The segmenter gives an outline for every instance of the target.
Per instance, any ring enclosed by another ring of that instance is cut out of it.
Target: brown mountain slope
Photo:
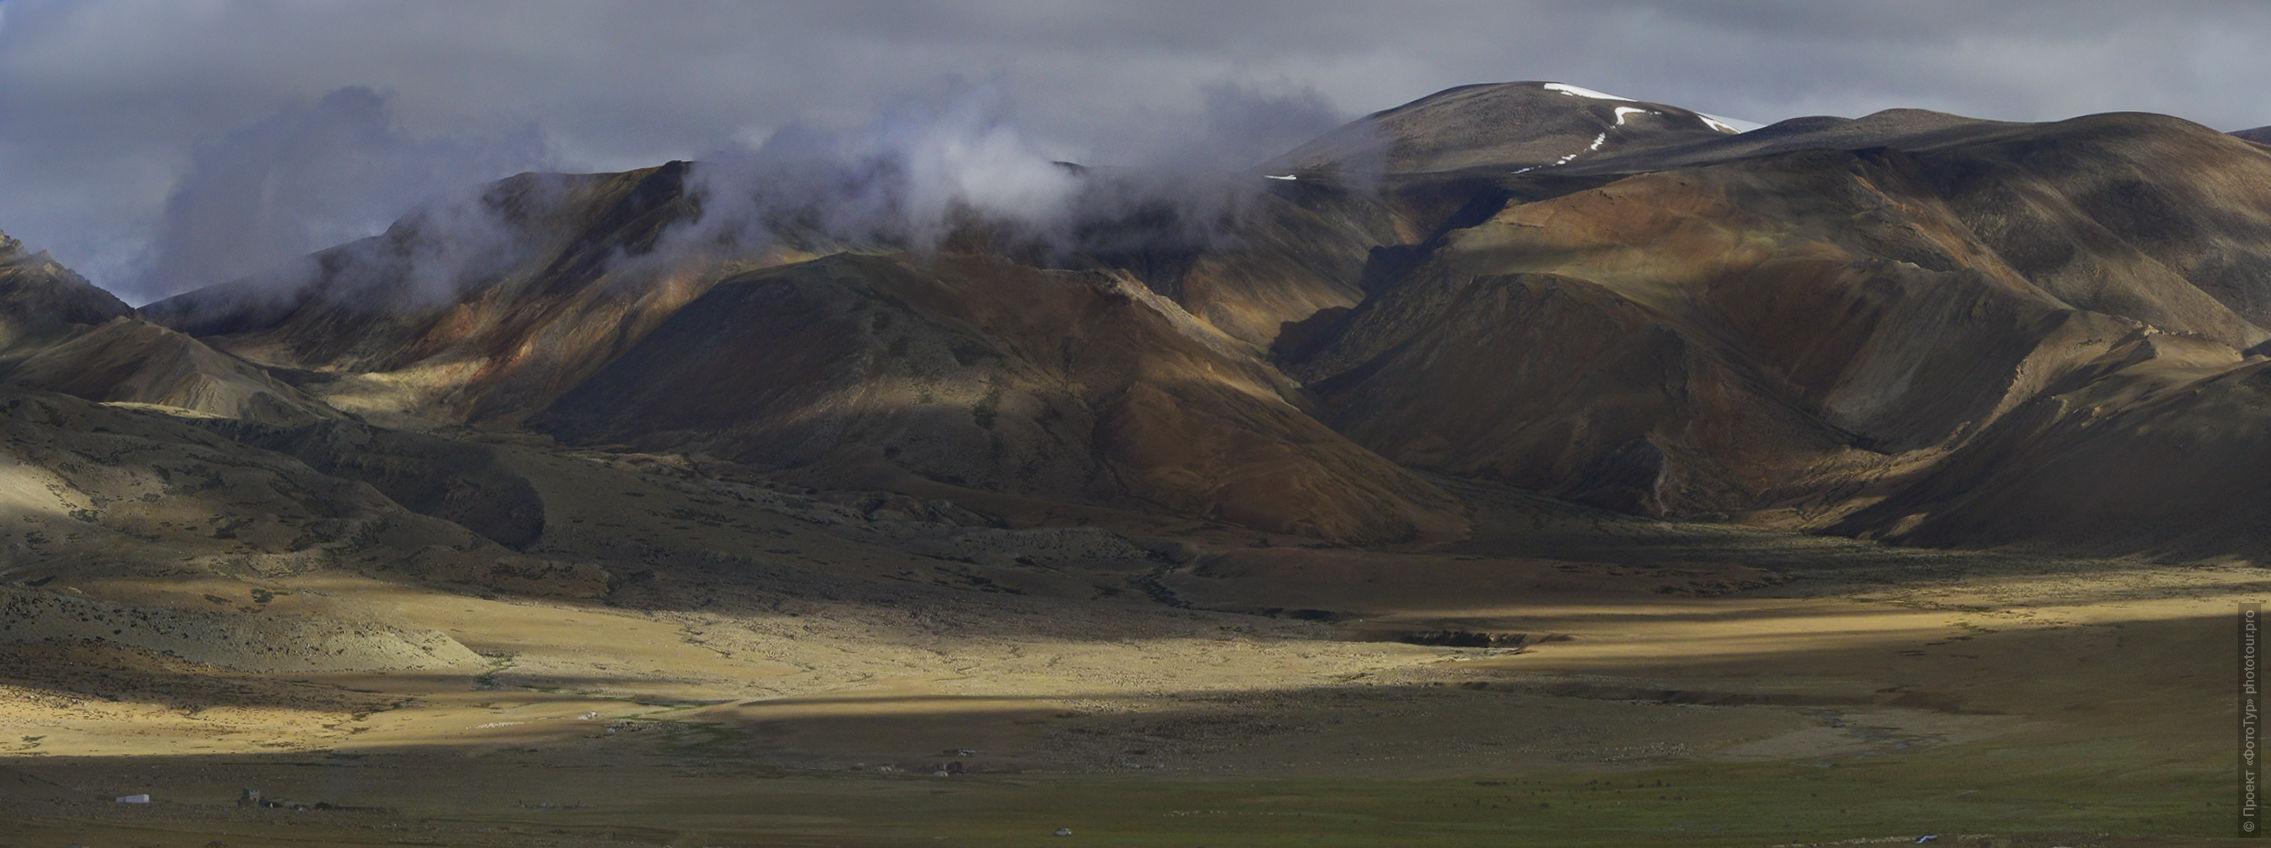
[[[43,257],[13,270],[36,272],[0,297],[0,313],[46,317],[49,331],[21,341],[6,367],[0,402],[15,414],[0,420],[0,439],[9,451],[0,486],[18,489],[0,500],[0,531],[22,535],[12,547],[17,565],[38,562],[43,540],[61,536],[78,544],[57,547],[59,557],[88,557],[90,551],[140,551],[128,560],[168,559],[147,543],[178,531],[213,540],[213,544],[180,546],[181,556],[247,554],[302,568],[320,567],[351,557],[409,564],[413,571],[457,568],[468,551],[477,562],[485,545],[467,542],[466,528],[508,546],[532,541],[544,525],[542,508],[526,481],[501,470],[486,446],[373,428],[350,420],[250,362],[222,353],[182,333],[121,314],[93,326],[69,320],[110,310],[69,311],[56,304],[104,304],[108,295]],[[374,535],[371,520],[411,528],[392,541]],[[405,510],[453,523],[411,518]]]
[[[1808,503],[1819,509],[1896,484],[1885,472],[1965,438],[2145,326],[2187,332],[2232,350],[2259,343],[2266,332],[2242,313],[2271,282],[2261,279],[2271,235],[2271,160],[2254,147],[2173,119],[2107,115],[1915,151],[1802,152],[1639,176],[1504,209],[1481,224],[1450,233],[1428,259],[1354,312],[1302,329],[1303,344],[1280,348],[1292,372],[1313,382],[1327,421],[1392,459],[1455,473],[1490,476],[1607,504],[1696,514]],[[2219,175],[2217,181],[2138,181],[2137,174],[2159,166]]]
[[[1021,442],[1040,431],[1012,434],[1013,456],[990,452],[980,430],[954,434],[956,451],[924,453],[937,431],[911,437],[906,468],[983,488],[1099,502],[1135,503],[1336,538],[1389,539],[1439,531],[1458,522],[1445,496],[1302,416],[1291,385],[1255,358],[1284,322],[1355,302],[1368,248],[1405,227],[1370,198],[1318,186],[1262,186],[1222,210],[1222,230],[1197,241],[1169,237],[1205,221],[1135,218],[1133,233],[1087,234],[1060,258],[1079,267],[1133,267],[1200,317],[1146,290],[1060,299],[1058,291],[1087,291],[1099,284],[1045,282],[1031,266],[1006,263],[940,263],[963,295],[1021,290],[1036,296],[1022,304],[989,300],[969,306],[1020,316],[1021,332],[1038,339],[1055,322],[1080,322],[1102,302],[1143,304],[1142,333],[1085,346],[1109,355],[1076,364],[1110,396],[1062,391],[1064,365],[1035,352],[1012,383],[1078,406],[1046,409],[1080,421],[1065,445]],[[798,441],[760,403],[687,423],[665,415],[627,427],[590,423],[614,388],[585,390],[595,375],[681,367],[629,356],[664,321],[717,310],[690,306],[736,267],[768,267],[798,254],[784,242],[763,255],[646,254],[665,231],[697,214],[681,165],[624,175],[570,178],[562,185],[524,177],[493,187],[484,203],[527,233],[491,276],[457,281],[450,299],[418,301],[394,296],[419,259],[453,237],[420,218],[407,219],[385,237],[319,254],[305,289],[261,288],[258,281],[194,293],[149,307],[148,314],[249,356],[295,370],[297,383],[342,408],[414,426],[461,422],[504,428],[548,407],[547,427],[651,444],[697,444],[726,456],[803,463],[816,457],[778,446]],[[988,380],[985,362],[959,361],[943,352],[1003,343],[972,327],[921,355],[894,354],[918,369],[961,369],[937,378],[965,408],[978,409],[981,395],[959,396],[960,387]],[[815,370],[845,365],[833,358],[866,355],[823,338],[791,355]],[[1176,365],[1156,382],[1136,380],[1137,367],[1105,358],[1165,362],[1203,349],[1205,366]],[[827,311],[848,304],[830,299],[783,336],[854,319]],[[1118,270],[1064,277],[1122,285],[1135,279]],[[1320,489],[1285,501],[1264,480]],[[676,400],[651,399],[642,412],[704,399],[698,390]],[[897,397],[898,385],[835,387]],[[981,226],[955,239],[990,247]],[[1206,369],[1238,373],[1224,389]],[[1091,451],[1098,427],[1116,435]]]
[[[1844,437],[1786,407],[1739,364],[1671,327],[1664,316],[1587,280],[1551,274],[1465,274],[1432,269],[1425,279],[1410,280],[1377,305],[1360,311],[1339,343],[1295,373],[1330,374],[1311,386],[1324,401],[1325,421],[1398,462],[1465,476],[1486,477],[1613,508],[1657,514],[1711,512],[1755,500],[1759,491],[1840,450]]]
[[[1897,108],[1885,110],[1856,119],[1828,116],[1797,117],[1739,135],[1685,139],[1675,144],[1609,151],[1606,155],[1583,157],[1555,170],[1574,173],[1658,170],[1692,166],[1808,150],[1858,150],[1876,147],[1910,150],[1970,142],[2008,132],[2024,133],[2036,125],[1983,120],[1920,109]]]
[[[246,361],[215,350],[182,333],[137,319],[120,317],[27,355],[5,374],[8,381],[101,402],[131,402],[168,406],[216,416],[275,424],[293,424],[340,417],[339,413]]]
[[[255,365],[213,349],[187,335],[133,318],[133,310],[44,254],[24,255],[18,243],[0,234],[0,380],[95,400],[156,404],[212,415],[282,423],[334,417],[338,414],[274,378]]]
[[[1895,496],[1858,513],[1833,528],[1838,532],[1914,545],[1947,546],[2011,545],[2043,550],[2181,557],[2260,556],[2271,549],[2271,525],[2261,509],[2266,468],[2271,468],[2271,364],[2198,339],[2140,332],[2125,340],[2089,369],[2003,418]]]
[[[19,354],[80,328],[99,324],[112,318],[131,314],[133,310],[115,297],[84,280],[44,252],[25,254],[20,242],[0,232],[0,356]]]
[[[493,185],[481,200],[485,213],[405,219],[382,236],[316,254],[310,276],[255,280],[201,290],[150,305],[143,311],[154,320],[219,342],[223,347],[272,364],[330,372],[395,374],[381,385],[395,395],[378,403],[446,420],[515,421],[587,375],[695,295],[712,279],[681,269],[627,275],[613,260],[649,249],[667,226],[689,212],[683,190],[684,162],[615,175],[522,176]],[[483,263],[442,267],[455,275],[422,292],[414,282],[428,257],[467,249],[452,222],[501,220],[506,232],[484,234],[487,248],[499,253]],[[373,385],[366,381],[332,385],[333,392],[363,392]]]
[[[409,512],[367,486],[318,473],[292,458],[249,448],[208,428],[203,421],[158,411],[115,407],[46,392],[0,387],[0,565],[21,580],[65,570],[86,579],[159,569],[214,570],[285,574],[344,564],[405,565],[413,569],[485,552],[504,553],[460,527]]]
[[[2075,307],[2128,316],[2171,330],[2196,333],[2241,347],[2262,342],[2271,319],[2271,218],[2271,152],[2191,123],[2163,116],[2126,113],[2079,118],[1969,145],[1925,150],[1917,154],[1919,180],[1947,199],[1960,219],[2017,271]],[[2195,288],[2235,314],[2229,316],[2185,291]]]
[[[1229,208],[1212,221],[1189,221],[1190,212],[1169,209],[1159,212],[1181,227],[1204,230],[1203,239],[1177,247],[1174,240],[1151,238],[1140,228],[1118,221],[1098,221],[1092,241],[1106,243],[1071,262],[1045,263],[1075,267],[1125,270],[1223,333],[1263,349],[1273,342],[1284,323],[1305,319],[1323,309],[1351,307],[1362,298],[1361,281],[1371,247],[1412,242],[1425,227],[1388,198],[1325,181],[1275,181],[1239,174],[1252,185],[1228,187]]]
[[[1812,151],[1853,151],[1887,167],[1880,179],[1887,190],[1943,205],[1969,234],[2032,283],[2075,307],[2136,318],[2169,329],[2205,334],[2240,347],[2257,343],[2271,317],[2260,300],[2271,287],[2262,234],[2265,198],[2271,195],[2271,161],[2261,149],[2189,122],[2160,115],[2115,112],[2048,124],[2008,124],[1896,109],[1859,120],[1801,119],[1678,151],[1650,151],[1604,159],[1568,169],[1606,175]],[[1787,184],[1779,192],[1795,202],[1814,196],[1834,199],[1837,183]]]
[[[533,423],[573,441],[632,441],[651,448],[694,449],[752,464],[802,469],[817,480],[887,480],[894,468],[949,484],[1098,502],[1132,502],[1325,539],[1387,541],[1456,530],[1461,521],[1447,496],[1317,424],[1294,404],[1292,385],[1233,342],[1123,275],[1045,272],[980,257],[940,257],[923,265],[892,257],[835,256],[724,281],[590,381],[571,391]]]
[[[793,469],[820,481],[865,480],[891,486],[898,469],[948,484],[1099,503],[1138,504],[1320,538],[1377,542],[1453,533],[1462,523],[1451,499],[1401,469],[1358,448],[1303,414],[1290,383],[1222,336],[1123,274],[1041,271],[990,259],[948,256],[920,263],[896,257],[841,255],[723,281],[589,381],[565,395],[533,424],[572,441],[628,441],[648,448],[693,449],[748,463]]]
[[[480,201],[483,213],[409,216],[382,236],[316,254],[308,267],[186,294],[144,308],[152,319],[271,365],[349,374],[385,374],[391,404],[435,419],[510,425],[583,380],[717,280],[736,272],[848,248],[832,237],[786,229],[754,251],[729,242],[650,254],[667,232],[698,221],[702,207],[684,162],[614,175],[524,175],[491,186]],[[1261,348],[1284,322],[1356,301],[1367,249],[1411,229],[1371,198],[1317,186],[1230,189],[1229,197],[1178,207],[1164,200],[1119,211],[1072,227],[1072,242],[1052,251],[1014,250],[1015,235],[989,238],[985,221],[949,239],[949,244],[1016,253],[1032,264],[1127,269],[1217,328]],[[448,266],[456,275],[421,295],[410,294],[431,256],[468,252],[466,234],[451,230],[467,219],[503,221],[500,232],[482,234],[490,261]],[[371,381],[348,381],[335,390],[368,394]],[[1203,182],[1189,190],[1209,196],[1227,189]],[[1095,175],[1098,192],[1113,192],[1110,175]]]

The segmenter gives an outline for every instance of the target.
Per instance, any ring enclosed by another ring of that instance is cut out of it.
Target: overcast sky
[[[2227,131],[2271,123],[2261,48],[2271,43],[2271,3],[1910,1],[1861,3],[1676,0],[1657,2],[1189,2],[982,0],[932,4],[889,2],[322,2],[0,0],[0,227],[136,301],[378,230],[412,202],[526,169],[617,170],[755,145],[788,124],[831,130],[872,124],[907,102],[980,102],[1028,147],[1091,163],[1256,162],[1336,122],[1466,82],[1553,80],[1763,123],[1812,113],[1852,116],[1903,105],[1999,119],[2045,120],[2110,110],[2162,111]]]

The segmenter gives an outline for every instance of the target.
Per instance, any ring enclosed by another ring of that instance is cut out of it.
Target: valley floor
[[[794,498],[737,512],[707,507],[731,488],[616,457],[528,451],[517,459],[545,497],[550,549],[594,549],[601,535],[623,542],[605,601],[533,597],[344,568],[292,574],[174,574],[7,587],[17,634],[0,647],[0,846],[565,845],[1765,845],[1880,842],[2039,846],[2199,844],[2234,831],[2234,619],[2238,603],[2267,595],[2271,575],[2247,564],[2160,564],[1906,550],[1763,531],[1637,521],[1468,486],[1478,531],[1461,546],[1421,551],[1313,547],[1206,526],[1012,531],[940,542],[870,508],[855,522]],[[350,625],[294,651],[357,651],[354,633],[424,648],[417,669],[351,670],[203,644],[201,655],[149,639],[87,635],[87,610],[194,610]],[[735,533],[770,538],[767,569],[697,554],[757,545]],[[1084,555],[1139,536],[1151,554]],[[281,807],[239,807],[248,786]]]

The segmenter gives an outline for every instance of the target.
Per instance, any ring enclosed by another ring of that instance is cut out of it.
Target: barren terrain
[[[618,558],[605,602],[411,580],[347,567],[296,573],[94,579],[11,590],[0,715],[8,844],[449,845],[1050,844],[1060,826],[1094,843],[1619,844],[1653,841],[1746,845],[1975,833],[1998,844],[2137,844],[2220,833],[2231,613],[2271,587],[2256,567],[1914,551],[1764,531],[1627,518],[1486,487],[1461,486],[1484,533],[1442,550],[1363,550],[1195,524],[1173,529],[1107,516],[1088,528],[965,528],[905,515],[882,496],[821,498],[692,476],[660,456],[506,446],[555,519],[536,551],[600,530],[639,546]],[[711,554],[728,535],[766,539],[776,566],[732,567]],[[251,630],[276,653],[230,652],[204,625]],[[244,786],[292,807],[240,809]],[[148,806],[109,800],[146,791]]]

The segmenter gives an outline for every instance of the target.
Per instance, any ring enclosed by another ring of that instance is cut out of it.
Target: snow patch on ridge
[[[1284,181],[1294,181],[1298,179],[1298,175],[1288,174],[1286,175],[1263,175],[1265,179]]]
[[[1608,135],[1607,130],[1598,134],[1585,150],[1562,155],[1558,160],[1543,166],[1532,166],[1519,169],[1512,172],[1514,174],[1522,174],[1543,167],[1557,167],[1567,164],[1585,153],[1598,151],[1606,142]]]
[[[1737,134],[1761,128],[1765,125],[1754,122],[1699,113],[1695,113],[1710,128],[1724,133]]]
[[[1656,114],[1651,110],[1633,107],[1615,107],[1615,124],[1623,127],[1631,114]]]
[[[1609,94],[1563,83],[1545,83],[1542,87],[1547,90],[1556,91],[1566,95],[1584,97],[1594,99],[1628,102],[1640,102],[1633,99]]]

